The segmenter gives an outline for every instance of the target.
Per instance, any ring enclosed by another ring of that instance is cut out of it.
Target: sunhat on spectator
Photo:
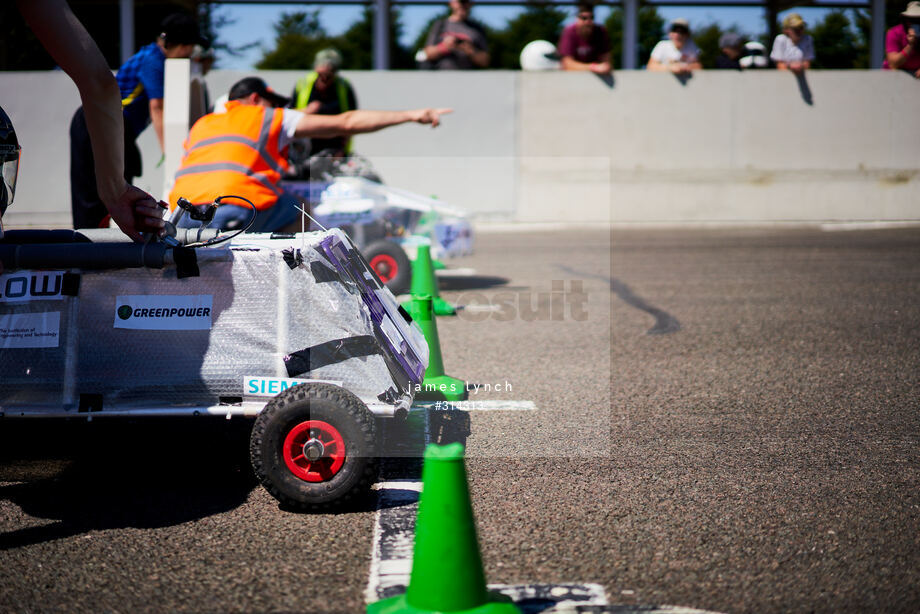
[[[920,19],[920,1],[913,1],[909,2],[904,12],[900,13],[902,17],[914,19]]]
[[[800,15],[796,13],[791,13],[784,18],[782,24],[783,29],[790,28],[794,29],[795,28],[803,27],[807,24]]]

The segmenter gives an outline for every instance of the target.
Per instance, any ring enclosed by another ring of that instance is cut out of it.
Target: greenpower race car
[[[377,420],[407,413],[427,365],[428,349],[421,331],[380,282],[344,231],[334,230],[283,236],[241,234],[227,241],[212,231],[181,230],[174,240],[144,244],[127,243],[120,231],[8,231],[0,243],[0,373],[0,422],[11,419],[221,415],[254,417],[249,454],[257,478],[276,499],[296,509],[323,508],[348,498],[376,480]]]

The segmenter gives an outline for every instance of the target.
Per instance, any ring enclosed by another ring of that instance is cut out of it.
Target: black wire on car
[[[214,202],[206,207],[203,211],[184,198],[179,198],[177,204],[194,220],[202,222],[198,230],[198,241],[184,245],[184,247],[193,248],[209,247],[233,239],[251,228],[257,216],[257,208],[249,199],[236,195],[224,195],[216,198]],[[252,210],[252,214],[247,222],[243,227],[230,232],[218,235],[205,241],[200,241],[201,233],[212,221],[217,208],[226,199],[235,199],[245,202]]]

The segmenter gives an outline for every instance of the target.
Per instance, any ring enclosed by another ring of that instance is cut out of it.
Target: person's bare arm
[[[439,42],[430,44],[425,46],[425,53],[429,61],[436,61],[452,52],[457,46],[459,41],[455,36],[448,34]]]
[[[564,71],[586,71],[590,70],[591,63],[581,62],[570,56],[563,56],[561,59],[561,66]]]
[[[98,47],[64,0],[17,0],[17,6],[26,22],[53,59],[71,78],[79,90],[93,149],[97,186],[100,197],[116,223],[132,239],[141,240],[140,232],[162,228],[156,201],[143,191],[127,184],[124,178],[124,129],[118,85]]]
[[[650,58],[647,65],[647,70],[652,71],[660,72],[664,72],[669,70],[668,66],[660,62],[654,58]]]
[[[890,52],[886,53],[886,58],[890,67],[893,69],[900,69],[907,60],[910,53],[909,45],[899,52]]]
[[[612,72],[612,66],[609,61],[609,53],[601,55],[601,61],[589,63],[579,61],[570,56],[563,56],[561,60],[561,66],[563,70],[570,71],[589,71],[598,74],[603,74]]]
[[[478,49],[469,41],[463,41],[458,44],[460,51],[469,57],[473,64],[480,68],[484,68],[488,66],[490,59],[490,55],[487,51]]]
[[[910,27],[907,31],[907,45],[900,51],[890,52],[886,53],[886,58],[890,67],[894,69],[901,69],[911,56],[920,52],[916,47],[916,35]]]
[[[605,73],[609,73],[613,72],[613,64],[611,60],[610,52],[608,51],[600,55],[600,59],[594,65],[593,71],[600,74]]]
[[[165,151],[164,128],[163,122],[164,104],[164,100],[160,98],[158,99],[151,99],[149,102],[149,110],[152,124],[160,145],[161,151]]]
[[[295,129],[295,138],[313,137],[318,138],[327,138],[339,136],[348,136],[376,131],[388,127],[410,122],[429,124],[433,127],[439,125],[441,115],[452,112],[452,109],[433,109],[432,108],[403,111],[389,111],[355,110],[336,115],[312,115],[304,114],[299,120]]]

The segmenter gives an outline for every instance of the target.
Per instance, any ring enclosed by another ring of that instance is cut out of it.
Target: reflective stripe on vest
[[[171,205],[180,197],[184,197],[194,204],[208,204],[219,196],[234,195],[248,198],[260,211],[273,206],[282,192],[277,185],[288,164],[277,148],[282,127],[283,111],[231,101],[227,106],[227,113],[205,115],[192,127],[186,145],[186,152],[169,198]]]

